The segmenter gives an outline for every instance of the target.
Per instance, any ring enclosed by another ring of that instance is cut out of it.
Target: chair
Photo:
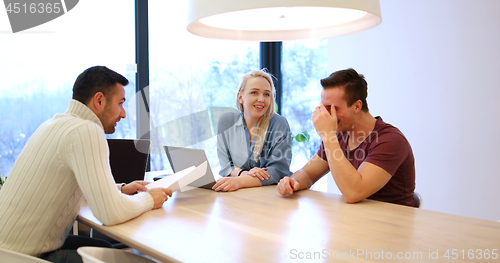
[[[8,250],[0,248],[0,256],[1,262],[5,262],[26,263],[49,263],[51,262],[45,260],[28,255]]]
[[[142,256],[138,255],[132,253],[117,249],[106,248],[98,247],[81,247],[77,249],[77,253],[82,257],[83,263],[145,263],[155,263],[155,262]]]
[[[414,196],[413,194],[415,202],[414,207],[419,208],[420,208],[423,202],[422,198],[420,194],[416,192],[414,192]]]
[[[107,241],[115,248],[117,249],[121,249],[128,248],[128,246],[109,237],[85,225],[80,223],[76,220],[70,232],[74,235],[86,236],[88,237],[100,239]]]

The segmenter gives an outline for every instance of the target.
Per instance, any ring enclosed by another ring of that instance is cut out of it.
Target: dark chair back
[[[420,194],[416,192],[414,192],[414,198],[415,202],[414,207],[419,208],[420,208],[420,207],[422,203],[422,198]]]

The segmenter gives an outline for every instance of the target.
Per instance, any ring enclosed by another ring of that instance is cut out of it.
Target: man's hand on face
[[[332,136],[336,136],[337,124],[337,120],[335,108],[333,104],[332,104],[330,109],[331,115],[328,111],[325,106],[321,103],[313,112],[311,118],[314,126],[317,132],[324,142],[326,140]]]

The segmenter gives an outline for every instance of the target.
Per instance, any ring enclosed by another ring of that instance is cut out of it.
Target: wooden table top
[[[286,197],[280,196],[273,185],[223,193],[200,189],[176,193],[159,209],[147,212],[136,218],[116,226],[103,226],[93,215],[87,205],[82,206],[78,220],[92,228],[163,262],[284,262],[311,259],[323,261],[345,261],[368,262],[391,259],[395,262],[424,262],[435,259],[456,262],[483,262],[500,261],[500,223],[368,200],[355,204],[346,204],[341,195],[305,190]]]

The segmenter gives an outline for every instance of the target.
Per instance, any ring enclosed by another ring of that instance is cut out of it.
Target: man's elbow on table
[[[353,192],[349,192],[351,193],[342,193],[344,198],[345,202],[349,204],[354,204],[359,202],[367,198],[366,197],[366,196],[361,193]]]
[[[115,213],[108,213],[105,215],[101,215],[94,213],[94,215],[102,224],[107,226],[111,226],[123,223],[140,215],[145,212],[140,211],[142,212],[134,213],[119,213],[121,212]]]
[[[125,222],[125,221],[122,222],[122,221],[110,219],[111,220],[106,219],[102,219],[101,217],[101,219],[96,216],[96,217],[103,225],[107,226],[111,226],[115,225]]]
[[[117,211],[114,211],[118,213],[111,213],[109,212],[103,215],[104,214],[94,213],[93,211],[94,216],[104,225],[107,226],[111,226],[119,224],[127,221],[131,219],[136,217],[142,213],[135,215],[126,215],[125,213],[121,213]]]
[[[346,203],[350,204],[354,204],[359,202],[363,200],[363,199],[350,198],[346,198],[344,195],[344,198],[346,202]]]

